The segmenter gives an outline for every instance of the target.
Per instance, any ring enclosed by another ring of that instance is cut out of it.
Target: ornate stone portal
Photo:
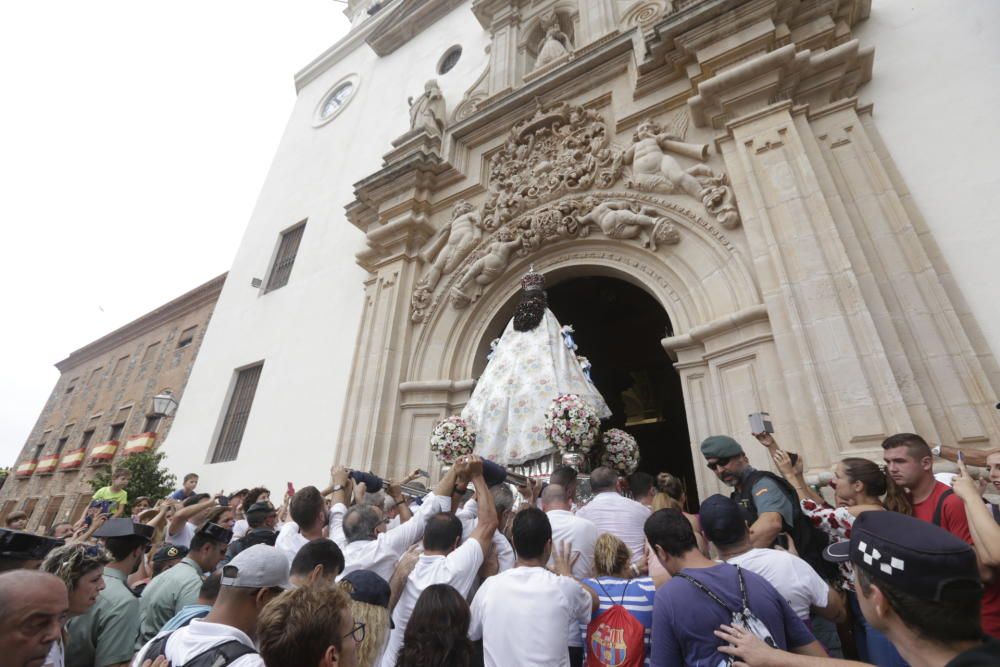
[[[743,441],[756,466],[771,465],[747,436],[746,414],[765,408],[815,471],[847,455],[880,456],[879,442],[893,432],[916,431],[931,440],[985,448],[1000,446],[1000,421],[992,405],[1000,389],[1000,369],[966,310],[865,108],[854,95],[871,76],[873,52],[851,37],[852,27],[867,16],[866,0],[844,0],[816,5],[766,0],[740,3],[587,1],[572,10],[572,54],[538,69],[531,52],[547,11],[571,11],[567,3],[537,2],[526,8],[498,0],[474,0],[471,10],[492,39],[488,66],[459,103],[440,141],[400,142],[381,170],[359,183],[347,217],[366,234],[368,247],[357,259],[371,274],[340,437],[350,464],[396,473],[432,463],[426,440],[436,420],[460,411],[504,305],[531,263],[551,279],[594,274],[623,278],[645,288],[667,311],[674,333],[661,341],[680,377],[695,461],[697,442],[711,433],[728,433]],[[717,489],[717,481],[696,465],[701,494]]]

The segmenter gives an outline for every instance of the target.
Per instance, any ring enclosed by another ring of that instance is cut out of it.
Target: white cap
[[[249,588],[260,588],[279,587],[285,589],[292,588],[288,578],[290,566],[287,557],[275,547],[259,544],[240,551],[222,570],[221,585],[225,586]]]

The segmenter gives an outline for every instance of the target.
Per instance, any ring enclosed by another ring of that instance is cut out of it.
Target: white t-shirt
[[[390,633],[388,643],[382,658],[381,667],[394,667],[402,644],[405,630],[418,599],[423,591],[434,584],[448,584],[455,588],[463,597],[467,596],[471,588],[484,559],[484,554],[479,541],[470,539],[446,556],[440,555],[421,555],[408,579],[392,614],[393,628]]]
[[[567,629],[572,621],[585,624],[589,621],[592,609],[592,599],[579,583],[572,578],[559,576],[541,567],[517,567],[492,577],[483,582],[472,603],[469,635],[472,640],[483,639],[485,667],[569,667]]]
[[[638,562],[644,554],[645,546],[644,523],[651,513],[649,508],[633,500],[622,496],[615,491],[600,492],[585,506],[577,510],[576,516],[589,520],[597,527],[598,534],[611,533],[623,541],[633,553],[633,562]]]
[[[810,614],[810,606],[826,607],[829,601],[829,586],[804,560],[786,551],[764,548],[755,548],[740,555],[727,559],[727,563],[738,565],[763,577],[783,596],[800,619],[807,620]]]
[[[330,538],[341,547],[345,560],[345,567],[338,580],[352,571],[361,569],[373,571],[388,582],[399,559],[406,550],[421,539],[427,519],[437,512],[450,510],[452,499],[442,496],[428,495],[416,513],[406,522],[391,530],[378,534],[375,540],[359,540],[348,542],[343,530],[343,519],[347,511],[346,506],[340,503],[334,504],[330,513]]]
[[[245,536],[249,530],[249,525],[246,519],[239,519],[234,524],[233,529],[233,536],[231,540],[231,543]]]
[[[197,530],[197,526],[190,522],[186,522],[184,526],[175,534],[166,536],[166,542],[167,542],[176,546],[181,546],[186,548],[190,548],[191,542]]]
[[[245,633],[231,626],[194,619],[190,624],[175,631],[167,641],[164,650],[165,655],[171,665],[182,665],[197,656],[215,646],[234,640],[253,648],[255,644]],[[259,654],[253,653],[241,657],[230,663],[230,667],[267,667]],[[133,659],[130,667],[141,667],[146,651],[154,639],[146,643]],[[158,637],[165,633],[159,633]]]
[[[290,566],[299,550],[310,541],[300,533],[298,525],[291,521],[283,525],[276,538],[275,545],[288,559]]]
[[[595,546],[600,533],[594,523],[567,510],[550,510],[547,514],[552,530],[553,553],[562,541],[571,544],[571,554],[580,554],[572,568],[574,578],[581,579],[593,576],[593,561]],[[549,562],[550,567],[554,564],[554,555]]]
[[[497,529],[492,535],[492,542],[498,561],[498,572],[503,572],[515,566],[516,555],[508,539]],[[470,499],[456,514],[463,526],[462,542],[468,540],[472,532],[478,524],[478,505],[475,499]]]

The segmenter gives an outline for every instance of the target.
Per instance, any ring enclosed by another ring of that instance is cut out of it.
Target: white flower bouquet
[[[546,411],[544,419],[544,428],[548,439],[561,453],[574,452],[586,454],[591,450],[600,431],[600,420],[595,410],[576,394],[564,394],[555,398]]]
[[[639,452],[636,440],[632,435],[620,429],[609,429],[602,435],[601,440],[604,450],[602,456],[602,465],[613,469],[623,475],[629,475],[636,471],[639,461]]]
[[[432,432],[430,440],[430,449],[443,464],[452,465],[458,458],[472,453],[475,445],[475,432],[465,420],[458,416],[449,416],[436,424]]]

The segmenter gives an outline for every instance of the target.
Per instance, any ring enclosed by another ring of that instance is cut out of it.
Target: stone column
[[[579,3],[579,29],[575,47],[579,49],[593,42],[615,30],[617,24],[616,19],[615,4],[613,0],[586,0]]]

